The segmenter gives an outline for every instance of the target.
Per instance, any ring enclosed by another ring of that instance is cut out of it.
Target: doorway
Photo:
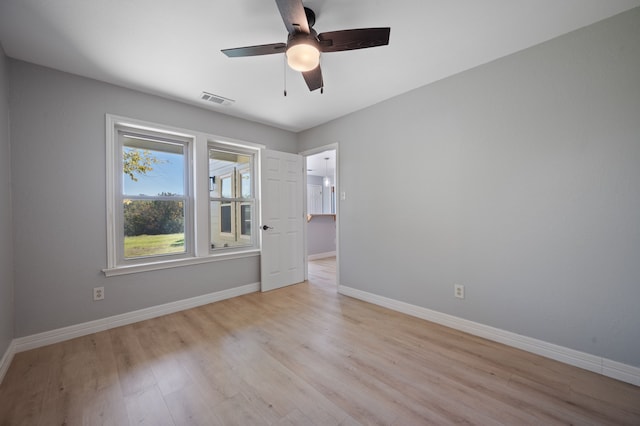
[[[337,265],[338,253],[339,208],[338,195],[338,148],[336,143],[302,153],[304,160],[306,173],[305,178],[305,197],[306,201],[305,210],[306,215],[305,250],[307,257],[306,278],[312,284],[330,288],[336,291],[338,282],[338,269]]]

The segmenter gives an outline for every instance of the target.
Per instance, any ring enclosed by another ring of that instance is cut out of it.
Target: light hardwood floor
[[[255,293],[17,354],[0,389],[0,425],[125,425],[129,424],[168,425],[346,425],[369,424],[402,425],[427,424],[537,424],[640,424],[640,388],[337,294],[334,281],[335,258],[311,263],[309,282],[266,293]]]

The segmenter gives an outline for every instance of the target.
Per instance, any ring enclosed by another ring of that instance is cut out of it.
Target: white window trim
[[[115,268],[110,268],[102,270],[106,277],[116,276],[143,272],[173,268],[189,266],[228,260],[255,257],[260,256],[260,249],[247,250],[237,251],[199,257],[194,257],[188,258],[167,260],[155,262],[137,264],[133,265],[119,266]]]
[[[240,178],[239,177],[238,188],[239,193],[243,198],[243,187],[242,183],[244,179],[242,178],[248,173],[251,180],[251,184],[250,185],[252,189],[253,201],[250,203],[244,202],[239,204],[240,210],[239,214],[240,220],[239,227],[240,225],[240,231],[238,234],[240,239],[246,241],[252,241],[253,236],[256,231],[257,230],[251,229],[251,234],[242,234],[242,227],[243,226],[242,219],[242,207],[246,205],[250,206],[255,205],[256,201],[258,197],[256,197],[257,189],[256,185],[254,184],[256,181],[255,176],[257,173],[257,168],[254,164],[253,170],[246,169],[240,170],[238,174]],[[255,207],[250,211],[251,217],[251,222],[255,224],[257,229],[257,223],[255,222],[256,216]],[[253,159],[257,161],[257,157]]]
[[[219,175],[220,181],[220,186],[219,197],[215,197],[220,199],[220,204],[219,208],[220,212],[220,221],[222,226],[222,207],[229,207],[230,211],[230,232],[223,232],[220,229],[220,235],[228,237],[233,237],[235,234],[235,224],[233,210],[234,212],[234,206],[232,201],[222,201],[225,199],[231,199],[231,196],[227,197],[223,197],[223,185],[224,179],[229,179],[231,187],[233,188],[235,183],[235,176],[231,173],[227,173],[223,175]]]
[[[223,252],[210,253],[209,244],[209,212],[208,147],[210,142],[256,151],[255,161],[259,164],[260,152],[267,146],[258,144],[156,123],[110,114],[106,114],[106,195],[107,217],[106,229],[107,233],[107,267],[101,270],[107,277],[177,267],[242,258],[260,256],[260,250],[257,239],[255,246],[232,248]],[[147,131],[159,132],[183,138],[188,138],[193,140],[189,158],[191,174],[189,178],[192,186],[193,205],[191,210],[192,224],[190,232],[193,239],[193,252],[190,257],[165,259],[155,258],[146,262],[124,265],[118,263],[117,252],[118,236],[117,221],[115,216],[118,212],[116,192],[121,190],[115,185],[119,176],[115,176],[119,158],[116,154],[117,140],[117,129],[121,126]],[[256,195],[255,210],[259,211],[258,198]],[[257,180],[254,189],[259,189]]]

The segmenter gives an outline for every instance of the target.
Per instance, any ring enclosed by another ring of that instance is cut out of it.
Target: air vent
[[[236,101],[221,96],[206,92],[202,92],[201,97],[201,99],[218,105],[227,106],[231,105]]]

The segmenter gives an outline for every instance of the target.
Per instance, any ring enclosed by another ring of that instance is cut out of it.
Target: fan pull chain
[[[284,95],[286,98],[287,94],[287,84],[286,77],[287,71],[286,66],[287,68],[286,53],[283,57],[284,61],[283,60],[284,68],[283,66],[284,82]]]

